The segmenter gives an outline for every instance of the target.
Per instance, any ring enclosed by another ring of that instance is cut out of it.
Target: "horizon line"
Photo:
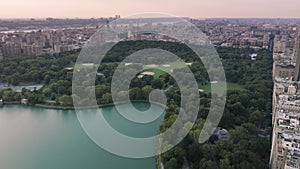
[[[16,17],[12,18],[0,17],[0,20],[33,20],[31,19],[38,20],[44,20],[49,18],[54,19],[94,19],[109,18],[113,18],[117,15],[113,16],[108,16],[90,17],[50,17],[52,16],[46,17]],[[300,19],[300,17],[246,17],[242,16],[236,17],[226,17],[228,16],[220,17],[198,17],[180,16],[176,16],[180,18],[198,19],[234,19]],[[122,19],[122,16],[121,17]]]

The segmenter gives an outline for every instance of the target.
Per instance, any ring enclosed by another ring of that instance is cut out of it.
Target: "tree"
[[[73,105],[73,101],[72,97],[67,95],[62,95],[64,96],[59,97],[59,101],[62,106],[72,106]]]
[[[142,90],[140,88],[134,87],[136,88],[132,88],[129,92],[130,99],[135,100],[142,100],[143,99]]]
[[[49,88],[45,88],[44,90],[43,88],[43,93],[46,97],[50,97],[52,93],[52,90]]]
[[[101,103],[102,104],[107,104],[112,103],[112,95],[110,93],[106,93],[102,96]]]
[[[14,98],[14,92],[11,90],[6,90],[3,92],[3,96],[2,96],[4,101],[15,101]]]
[[[147,85],[143,87],[142,90],[143,98],[147,100],[148,100],[150,93],[153,89],[152,88],[150,85]]]
[[[154,79],[154,81],[152,83],[153,88],[158,89],[162,89],[164,86],[164,82],[160,79]]]
[[[216,165],[218,164],[210,160],[204,159],[202,159],[199,164],[199,169],[219,169],[218,165]]]
[[[170,160],[166,162],[165,167],[167,169],[179,169],[179,166],[178,166],[176,158],[171,158]]]

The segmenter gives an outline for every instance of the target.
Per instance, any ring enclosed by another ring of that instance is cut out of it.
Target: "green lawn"
[[[243,90],[244,88],[243,86],[236,83],[227,82],[227,90]],[[211,92],[211,84],[209,83],[205,85],[203,85],[199,84],[199,89],[205,90],[203,91],[207,93]]]
[[[161,70],[152,68],[153,69],[147,69],[142,72],[151,72],[155,73],[154,76],[155,79],[160,78],[158,77],[167,73]]]
[[[184,67],[189,65],[187,65],[181,62],[173,62],[169,64],[167,65],[169,66],[164,65],[166,66],[161,65],[157,65],[157,67],[152,67],[148,65],[144,65],[143,68],[146,69],[142,72],[153,72],[155,73],[154,78],[159,78],[159,76],[160,76],[167,73],[171,73],[172,70],[183,68]]]

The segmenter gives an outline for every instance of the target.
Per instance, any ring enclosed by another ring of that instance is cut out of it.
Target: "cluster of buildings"
[[[81,48],[93,33],[95,33],[100,26],[120,17],[118,14],[117,16],[105,19],[73,20],[65,20],[48,18],[44,21],[33,20],[20,22],[27,27],[22,28],[15,22],[11,21],[5,24],[11,25],[11,29],[7,31],[0,31],[0,59],[3,57],[13,55],[36,55],[51,54],[74,50]],[[251,20],[235,19],[214,19],[196,20],[192,19],[191,22],[201,29],[209,38],[214,45],[218,46],[240,48],[244,48],[248,47],[256,49],[273,49],[281,52],[289,48],[294,45],[294,40],[289,41],[297,24],[281,24],[282,22],[269,24],[269,21],[250,19]],[[130,40],[161,39],[171,41],[176,41],[173,39],[163,35],[154,35],[162,37],[154,37],[150,34],[134,35],[134,32],[128,32],[129,41]],[[152,23],[144,24],[143,27],[153,27]],[[278,30],[285,32],[279,36],[273,36],[277,34]],[[290,43],[279,43],[282,39],[286,39]],[[135,25],[131,23],[128,26],[134,29]],[[35,27],[31,27],[27,24],[33,24]],[[32,28],[40,28],[34,30]],[[66,23],[63,28],[63,23]],[[136,27],[142,27],[141,25]]]
[[[57,53],[74,50],[81,48],[89,38],[96,30],[96,27],[85,27],[83,28],[62,29],[56,30],[42,30],[27,32],[22,31],[18,32],[8,33],[0,33],[0,55],[6,57],[4,56],[17,55],[28,55],[30,56],[46,54],[52,54]]]
[[[218,46],[238,48],[243,48],[264,49],[268,49],[273,50],[273,45],[274,35],[281,34],[281,30],[288,35],[292,34],[296,30],[299,25],[299,21],[295,20],[288,20],[266,19],[207,19],[205,20],[192,20],[192,24],[193,23],[199,27],[210,39],[214,45]]]
[[[272,122],[273,126],[272,141],[272,147],[270,161],[270,168],[275,169],[300,169],[300,71],[300,32],[297,31],[288,33],[284,31],[275,36],[274,40],[273,61],[274,59],[273,72],[274,85],[273,96],[273,111]]]
[[[121,18],[119,14],[114,17],[105,18],[93,19],[95,18],[87,19],[59,19],[47,18],[44,20],[37,20],[33,19],[29,20],[0,20],[0,25],[5,25],[8,27],[0,27],[0,59],[6,56],[15,55],[27,55],[31,56],[38,55],[59,53],[61,52],[70,51],[82,48],[85,43],[97,30],[99,28],[113,20]]]
[[[81,48],[93,33],[95,33],[99,27],[104,25],[113,20],[120,18],[117,14],[115,17],[83,20],[79,19],[69,20],[56,19],[48,18],[44,21],[33,20],[20,22],[27,27],[22,28],[15,22],[11,21],[5,24],[11,25],[9,30],[3,31],[0,30],[0,59],[4,56],[24,54],[25,55],[37,55],[58,53]],[[300,22],[296,20],[278,20],[274,19],[270,20],[258,19],[190,19],[190,21],[198,27],[208,36],[212,43],[216,46],[239,48],[268,49],[272,49],[275,51],[276,57],[291,57],[294,53],[293,48],[295,44],[295,33],[300,24]],[[145,34],[139,35],[134,35],[134,32],[128,32],[128,40],[136,40],[159,39],[171,41],[177,41],[169,37],[162,35]],[[155,26],[154,21],[143,25],[137,25],[133,22],[128,24],[130,28],[134,29],[137,27],[151,27]],[[34,25],[34,27],[29,27],[30,23]],[[158,25],[158,29],[164,29]],[[5,22],[0,20],[0,23]]]

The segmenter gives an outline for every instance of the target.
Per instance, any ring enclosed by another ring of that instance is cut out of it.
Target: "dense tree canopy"
[[[267,167],[270,149],[270,141],[268,137],[264,138],[258,136],[259,129],[271,133],[271,125],[270,121],[272,90],[272,60],[271,53],[266,50],[255,51],[251,49],[218,48],[218,52],[222,61],[225,70],[227,81],[241,85],[244,89],[229,90],[227,94],[227,98],[225,110],[219,126],[228,130],[230,134],[230,141],[218,141],[213,137],[204,144],[198,144],[198,138],[209,110],[210,104],[210,93],[201,93],[201,102],[197,122],[184,140],[173,149],[161,155],[161,159],[166,169],[172,169],[181,168],[185,161],[193,169],[212,169],[216,168],[229,169],[251,168],[256,169],[262,169]],[[0,63],[0,78],[2,83],[7,83],[11,85],[26,84],[44,84],[43,89],[31,91],[23,89],[20,94],[9,89],[0,90],[0,97],[5,101],[18,101],[22,98],[28,98],[30,104],[35,104],[39,103],[66,106],[72,106],[72,83],[73,67],[79,52],[69,52],[53,56],[43,56],[33,57],[17,56],[5,57]],[[104,75],[96,77],[95,88],[89,88],[85,91],[95,90],[98,104],[112,104],[111,91],[110,85],[114,71],[120,62],[127,56],[141,49],[158,47],[167,50],[176,54],[186,62],[192,62],[193,64],[189,66],[200,86],[209,84],[208,76],[202,63],[185,45],[171,42],[165,42],[138,41],[134,42],[121,42],[111,50],[104,59],[104,63],[97,70]],[[171,126],[177,117],[180,106],[180,91],[174,79],[169,74],[163,74],[158,77],[148,76],[147,75],[141,78],[136,77],[132,79],[129,94],[131,100],[148,100],[150,92],[154,89],[163,89],[168,99],[168,103],[164,121],[161,125],[160,129],[161,133]],[[251,61],[249,54],[254,52],[258,53],[257,61]]]

